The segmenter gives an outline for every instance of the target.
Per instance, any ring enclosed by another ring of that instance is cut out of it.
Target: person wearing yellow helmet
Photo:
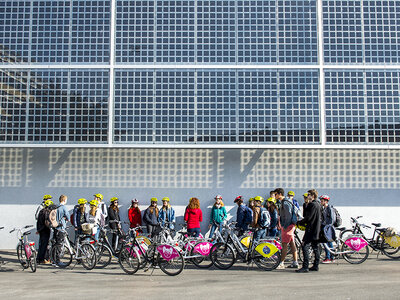
[[[163,225],[164,227],[165,223],[168,223],[168,228],[173,229],[174,229],[175,215],[175,211],[172,206],[171,206],[169,197],[164,197],[162,200],[163,205],[159,212],[158,221],[162,227]]]
[[[297,209],[300,209],[300,207],[298,202],[295,198],[294,200],[295,193],[293,191],[289,191],[287,194],[287,199],[289,199],[293,204],[294,205],[295,205]]]
[[[118,246],[116,243],[118,235],[121,234],[121,228],[119,210],[119,205],[118,207],[119,199],[116,197],[112,197],[110,200],[111,203],[108,209],[109,227],[113,230],[112,237],[112,245],[115,251],[117,247]]]
[[[74,206],[73,211],[71,218],[71,222],[74,227],[75,231],[75,242],[78,236],[78,235],[82,234],[82,224],[87,223],[88,221],[88,215],[86,211],[87,205],[87,201],[85,198],[81,198],[79,199],[78,200],[78,204]]]
[[[94,200],[98,201],[98,206],[100,209],[102,216],[101,220],[101,224],[99,225],[103,226],[105,225],[105,221],[108,217],[108,210],[107,205],[104,201],[103,203],[104,196],[102,194],[98,193],[94,195]]]
[[[36,234],[39,234],[39,246],[37,258],[37,262],[40,264],[50,264],[49,256],[47,250],[51,232],[49,227],[46,225],[46,221],[49,214],[51,210],[56,209],[56,207],[51,199],[50,195],[45,195],[50,197],[43,197],[43,208],[39,210],[37,218],[37,223],[36,225],[37,229]]]
[[[250,197],[252,198],[249,198],[248,203],[248,207],[252,209],[253,209],[254,205],[254,197]]]
[[[264,198],[260,196],[256,196],[255,198],[254,196],[253,218],[253,223],[252,221],[251,227],[255,228],[257,229],[254,234],[254,240],[256,241],[264,237],[266,232],[266,228],[263,228],[260,224],[261,219],[262,215],[260,215],[264,213],[268,214],[268,212],[262,205],[264,201]]]
[[[43,199],[41,203],[37,208],[35,214],[35,219],[38,220],[39,213],[42,209],[46,207],[45,202],[48,200],[52,199],[52,196],[48,194],[47,194],[43,196]]]
[[[153,237],[158,233],[160,229],[158,221],[159,211],[158,207],[157,206],[158,199],[155,197],[153,197],[149,200],[151,200],[150,206],[146,209],[143,216],[143,220],[145,221],[147,227],[147,231],[149,235],[149,236]]]
[[[96,199],[89,201],[90,206],[90,210],[88,216],[88,223],[94,225],[92,234],[93,233],[96,240],[98,240],[100,232],[99,228],[104,221],[103,219],[104,217],[99,207],[99,203]]]
[[[277,235],[278,231],[277,227],[278,223],[278,210],[276,204],[276,199],[271,197],[267,199],[267,208],[269,212],[271,220],[270,219],[270,224],[268,228],[268,231],[267,236],[271,237],[275,237]]]

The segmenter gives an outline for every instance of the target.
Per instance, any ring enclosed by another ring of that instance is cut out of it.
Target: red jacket
[[[201,209],[195,209],[187,208],[185,212],[184,219],[187,223],[187,228],[189,229],[196,228],[200,228],[200,222],[202,222],[203,218]]]
[[[138,210],[137,208],[130,208],[128,212],[128,216],[130,221],[130,228],[133,228],[137,226],[141,226],[142,225],[142,221],[141,214]]]

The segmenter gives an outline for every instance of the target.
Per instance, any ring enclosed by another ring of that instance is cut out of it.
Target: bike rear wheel
[[[369,254],[369,247],[368,245],[358,251],[353,250],[347,245],[346,245],[344,241],[341,248],[341,252],[347,251],[351,251],[348,253],[344,253],[343,256],[344,259],[351,264],[360,264],[362,263],[368,258]]]
[[[217,243],[211,248],[210,252],[210,256],[213,263],[217,268],[225,270],[230,268],[235,263],[236,259],[236,255],[233,248],[229,244],[223,243]]]
[[[158,253],[157,261],[160,268],[164,273],[170,276],[175,276],[179,274],[183,271],[185,263],[183,258],[180,252],[178,252],[178,256],[174,258],[169,260],[165,260],[161,255],[162,254]]]
[[[17,247],[17,256],[20,263],[24,270],[25,269],[29,267],[29,266],[25,251],[24,247],[22,243],[19,243]]]
[[[253,248],[252,256],[252,260],[253,260],[259,269],[266,271],[271,271],[277,268],[280,263],[281,257],[281,251],[277,251],[276,253],[269,257],[265,257],[260,254],[259,252],[254,249]]]
[[[83,267],[87,270],[92,270],[96,265],[97,260],[96,257],[96,251],[94,247],[90,244],[83,244],[81,245],[80,254],[81,258],[80,259],[81,262]]]
[[[395,247],[390,246],[385,240],[381,241],[377,241],[378,244],[381,245],[381,249],[383,253],[384,254],[388,257],[394,259],[399,259],[400,257],[400,247],[395,248]]]
[[[36,259],[37,259],[36,251],[32,250],[32,254],[29,260],[29,266],[31,269],[31,270],[33,273],[36,272],[37,267],[37,263]]]
[[[97,259],[96,268],[104,268],[108,266],[111,262],[112,258],[112,253],[109,247],[103,244],[99,244],[101,245],[98,245],[96,251],[96,255]]]
[[[63,245],[56,245],[52,247],[51,251],[50,256],[53,263],[57,265],[57,266],[61,268],[65,268],[69,266],[71,264],[72,260],[72,254],[69,249],[69,248]]]
[[[127,246],[123,246],[120,252],[118,262],[122,270],[126,273],[130,275],[132,275],[137,272],[138,268],[139,270],[140,262],[139,255],[136,250],[132,247]]]
[[[195,257],[190,260],[194,263],[193,264],[200,268],[210,268],[213,264],[210,255],[205,256],[201,256],[201,254],[195,250],[197,244],[204,243],[202,242],[198,242],[192,247],[191,252],[191,256],[197,255],[199,257]]]

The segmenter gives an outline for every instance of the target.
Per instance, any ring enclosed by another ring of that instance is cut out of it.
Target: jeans
[[[260,229],[256,231],[255,230],[254,237],[254,241],[256,241],[265,237],[266,229]]]
[[[147,224],[147,231],[149,236],[153,238],[155,236],[159,233],[161,228],[160,227],[159,225],[155,225]]]
[[[319,263],[320,259],[320,254],[318,245],[319,245],[318,241],[314,241],[310,242],[304,243],[303,244],[302,248],[304,257],[303,263],[303,267],[304,269],[308,269],[309,267],[309,263],[311,250],[310,247],[313,250],[315,258],[313,266],[317,268],[318,268]]]
[[[269,237],[276,237],[278,232],[277,228],[272,228],[274,229],[269,229],[268,234]]]
[[[39,246],[37,260],[38,262],[42,262],[46,259],[48,259],[48,256],[47,249],[50,237],[50,231],[44,230],[41,232],[40,233],[39,242]]]
[[[216,229],[217,229],[217,225],[216,224],[212,224],[210,231],[209,239],[210,238],[212,238]],[[219,232],[222,233],[222,228],[223,227],[219,226]],[[218,225],[220,225],[219,223]]]
[[[189,236],[196,237],[196,238],[199,237],[200,233],[200,228],[189,228],[191,229],[187,229],[187,231],[189,235]]]
[[[333,258],[332,253],[330,253],[324,246],[325,253],[326,255],[326,259],[328,259],[332,260]],[[333,247],[333,242],[327,242],[328,248],[332,249]]]

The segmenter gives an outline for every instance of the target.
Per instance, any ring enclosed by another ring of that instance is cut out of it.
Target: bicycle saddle
[[[376,227],[380,227],[381,225],[381,223],[370,223]]]
[[[32,233],[30,232],[27,232],[23,233],[23,235],[28,235]]]
[[[341,231],[347,230],[346,229],[346,227],[338,227],[334,229]]]

